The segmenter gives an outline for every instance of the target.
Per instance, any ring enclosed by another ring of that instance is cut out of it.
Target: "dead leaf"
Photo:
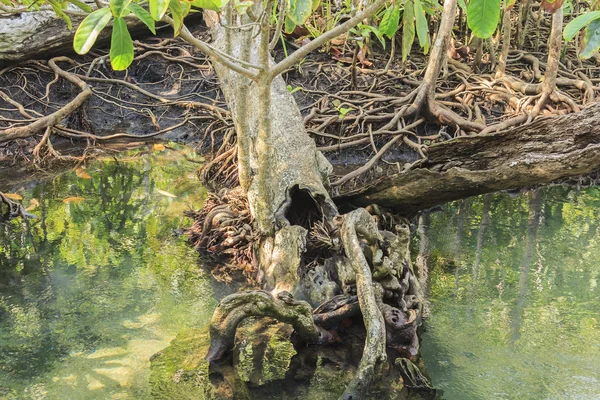
[[[69,197],[64,199],[63,198],[63,203],[71,203],[78,204],[84,201],[86,199],[82,197]]]
[[[371,62],[367,60],[367,46],[363,45],[360,49],[357,55],[358,60],[359,60],[362,65],[368,67],[372,66],[372,64]]]
[[[334,57],[336,60],[342,63],[347,64],[351,64],[353,63],[353,59],[350,57],[342,57],[338,58]]]
[[[24,198],[20,195],[15,193],[4,193],[4,196],[7,198],[18,201],[22,200]]]
[[[345,45],[344,44],[347,39],[347,34],[344,34],[332,39],[330,43],[335,46]]]
[[[40,205],[37,199],[33,198],[32,197],[30,204],[26,209],[26,211],[30,211],[35,209]]]
[[[554,13],[555,12],[563,6],[564,0],[542,0],[540,6],[542,8],[548,12],[550,13]]]
[[[177,196],[173,194],[166,191],[160,189],[156,189],[158,193],[159,193],[165,196],[173,198],[176,198]]]
[[[163,151],[165,150],[165,146],[163,144],[157,143],[156,145],[155,143],[153,147],[155,151]]]
[[[85,167],[79,167],[81,168],[77,168],[75,172],[76,172],[76,176],[77,176],[83,179],[91,179],[92,177],[86,172]]]

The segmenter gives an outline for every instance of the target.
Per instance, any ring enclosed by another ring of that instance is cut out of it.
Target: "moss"
[[[192,399],[197,400],[226,398],[220,390],[212,384],[209,378],[209,363],[204,358],[209,345],[209,337],[207,329],[186,329],[178,334],[169,347],[153,356],[151,363],[150,383],[152,396],[156,399],[175,400]]]
[[[245,325],[239,329],[238,338],[243,338],[237,343],[236,350],[237,355],[235,366],[236,372],[243,381],[252,383],[256,385],[262,385],[275,380],[284,379],[289,368],[292,358],[296,352],[290,340],[292,329],[290,325],[279,323],[272,323],[270,319],[261,319]]]
[[[324,363],[323,359],[320,355],[317,360],[317,364],[316,369],[310,381],[310,387],[307,399],[316,400],[322,400],[339,398],[352,378],[352,373],[349,371],[333,363]]]

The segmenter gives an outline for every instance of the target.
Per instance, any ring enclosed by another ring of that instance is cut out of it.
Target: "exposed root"
[[[227,282],[244,279],[251,283],[255,282],[257,270],[253,247],[256,239],[252,226],[252,220],[249,210],[247,200],[240,187],[230,190],[224,189],[218,194],[209,194],[202,209],[197,212],[188,212],[186,215],[194,219],[193,226],[186,231],[190,241],[199,252],[217,264],[213,266],[212,273],[216,279]]]
[[[233,128],[229,128],[223,138],[222,143],[211,161],[204,165],[200,171],[200,175],[202,183],[211,188],[232,188],[239,185],[238,172],[238,156],[237,158],[238,149],[236,137]]]
[[[381,238],[375,223],[366,210],[360,209],[344,215],[340,230],[343,246],[355,273],[358,299],[366,330],[366,336],[363,354],[356,376],[347,387],[342,397],[344,399],[354,399],[363,398],[367,388],[374,378],[377,370],[387,359],[386,350],[386,336],[385,321],[376,301],[370,266],[365,257],[358,238],[359,233],[369,244],[374,245]]]
[[[233,348],[237,326],[246,318],[252,316],[271,317],[283,322],[291,324],[299,336],[304,342],[314,344],[323,344],[335,342],[338,336],[318,326],[313,322],[312,308],[308,302],[295,300],[289,292],[281,292],[274,298],[269,292],[257,290],[258,291],[243,292],[230,295],[221,300],[211,320],[210,329],[211,344],[206,359],[212,361],[222,358],[226,351]]]
[[[37,218],[35,215],[31,214],[19,203],[7,197],[4,193],[0,192],[0,212],[3,208],[2,205],[8,206],[0,216],[0,221],[8,221],[15,218],[20,217],[26,219]]]
[[[335,294],[341,290],[338,285],[314,311],[308,302],[295,300],[288,291],[279,291],[276,295],[263,291],[244,292],[228,296],[218,306],[211,323],[211,347],[207,357],[211,362],[219,359],[233,346],[236,328],[241,321],[250,316],[262,316],[271,317],[293,325],[299,337],[306,343],[331,343],[339,340],[338,330],[347,325],[348,320],[361,314],[366,330],[365,344],[362,358],[355,375],[345,392],[343,398],[350,399],[362,398],[377,375],[377,371],[385,365],[388,351],[409,359],[415,359],[419,348],[416,330],[421,322],[422,304],[418,283],[409,264],[409,230],[397,226],[397,234],[379,230],[375,219],[364,209],[358,209],[342,216],[336,217],[334,221],[339,230],[315,229],[314,236],[322,236],[319,240],[333,256],[325,261],[326,269],[332,270],[333,278],[341,283],[342,294]],[[301,270],[324,269],[314,261]],[[213,212],[229,214],[230,208],[213,207]],[[387,224],[385,213],[375,207],[383,224]],[[296,270],[299,266],[285,266],[291,270]],[[340,255],[342,248],[345,256]]]
[[[221,139],[218,133],[230,127],[230,114],[218,100],[219,92],[207,59],[193,55],[178,39],[167,39],[157,46],[148,43],[136,43],[136,61],[126,73],[107,69],[107,55],[96,49],[97,58],[83,57],[76,58],[58,57],[47,61],[33,61],[0,69],[0,107],[3,111],[0,116],[0,143],[10,147],[9,153],[22,153],[26,159],[33,158],[38,166],[53,160],[80,159],[62,155],[52,147],[52,142],[61,144],[60,136],[72,142],[83,142],[83,146],[75,146],[74,154],[87,154],[98,141],[119,140],[144,140],[171,132],[180,137],[196,135],[198,131],[210,133],[210,140],[200,144],[212,146]],[[229,180],[235,182],[235,175],[230,173]],[[69,68],[61,67],[68,62]]]
[[[75,75],[65,71],[56,64],[58,62],[68,62],[72,63],[75,62],[67,57],[57,57],[48,61],[48,66],[58,75],[79,87],[81,91],[74,99],[56,111],[46,116],[40,118],[24,126],[14,126],[0,131],[0,143],[11,141],[17,139],[30,137],[47,128],[55,126],[81,106],[92,94],[92,90],[88,85]],[[22,107],[18,108],[22,113]]]

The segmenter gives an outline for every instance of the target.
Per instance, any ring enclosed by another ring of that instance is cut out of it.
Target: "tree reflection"
[[[186,326],[208,320],[213,304],[208,283],[196,268],[196,254],[172,233],[184,224],[183,209],[190,201],[200,205],[206,192],[196,184],[192,187],[187,180],[194,182],[196,166],[180,156],[169,154],[160,155],[141,152],[117,162],[110,160],[98,161],[88,167],[90,179],[85,179],[73,171],[59,175],[50,182],[38,185],[24,194],[26,200],[34,198],[39,202],[36,220],[25,222],[14,220],[0,226],[0,395],[6,388],[17,397],[36,380],[52,386],[53,380],[45,381],[44,374],[54,371],[75,354],[88,354],[101,348],[116,347],[125,349],[131,347],[130,339],[143,332],[143,339],[161,340],[166,327]],[[165,309],[161,317],[162,328],[155,332],[144,328],[147,323],[129,322],[153,317]],[[105,369],[111,366],[101,364],[117,360],[112,357],[96,360],[95,368]],[[107,380],[86,369],[75,374],[86,373],[107,387]],[[169,189],[177,198],[160,195],[155,188]],[[85,378],[82,374],[81,391],[86,389]],[[191,309],[201,310],[192,314]]]

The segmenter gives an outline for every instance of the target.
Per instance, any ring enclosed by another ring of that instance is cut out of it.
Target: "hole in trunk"
[[[322,218],[322,212],[318,203],[310,194],[308,190],[299,188],[297,184],[291,188],[290,193],[291,202],[285,216],[291,225],[298,225],[310,230],[312,226],[316,221],[320,221]]]

